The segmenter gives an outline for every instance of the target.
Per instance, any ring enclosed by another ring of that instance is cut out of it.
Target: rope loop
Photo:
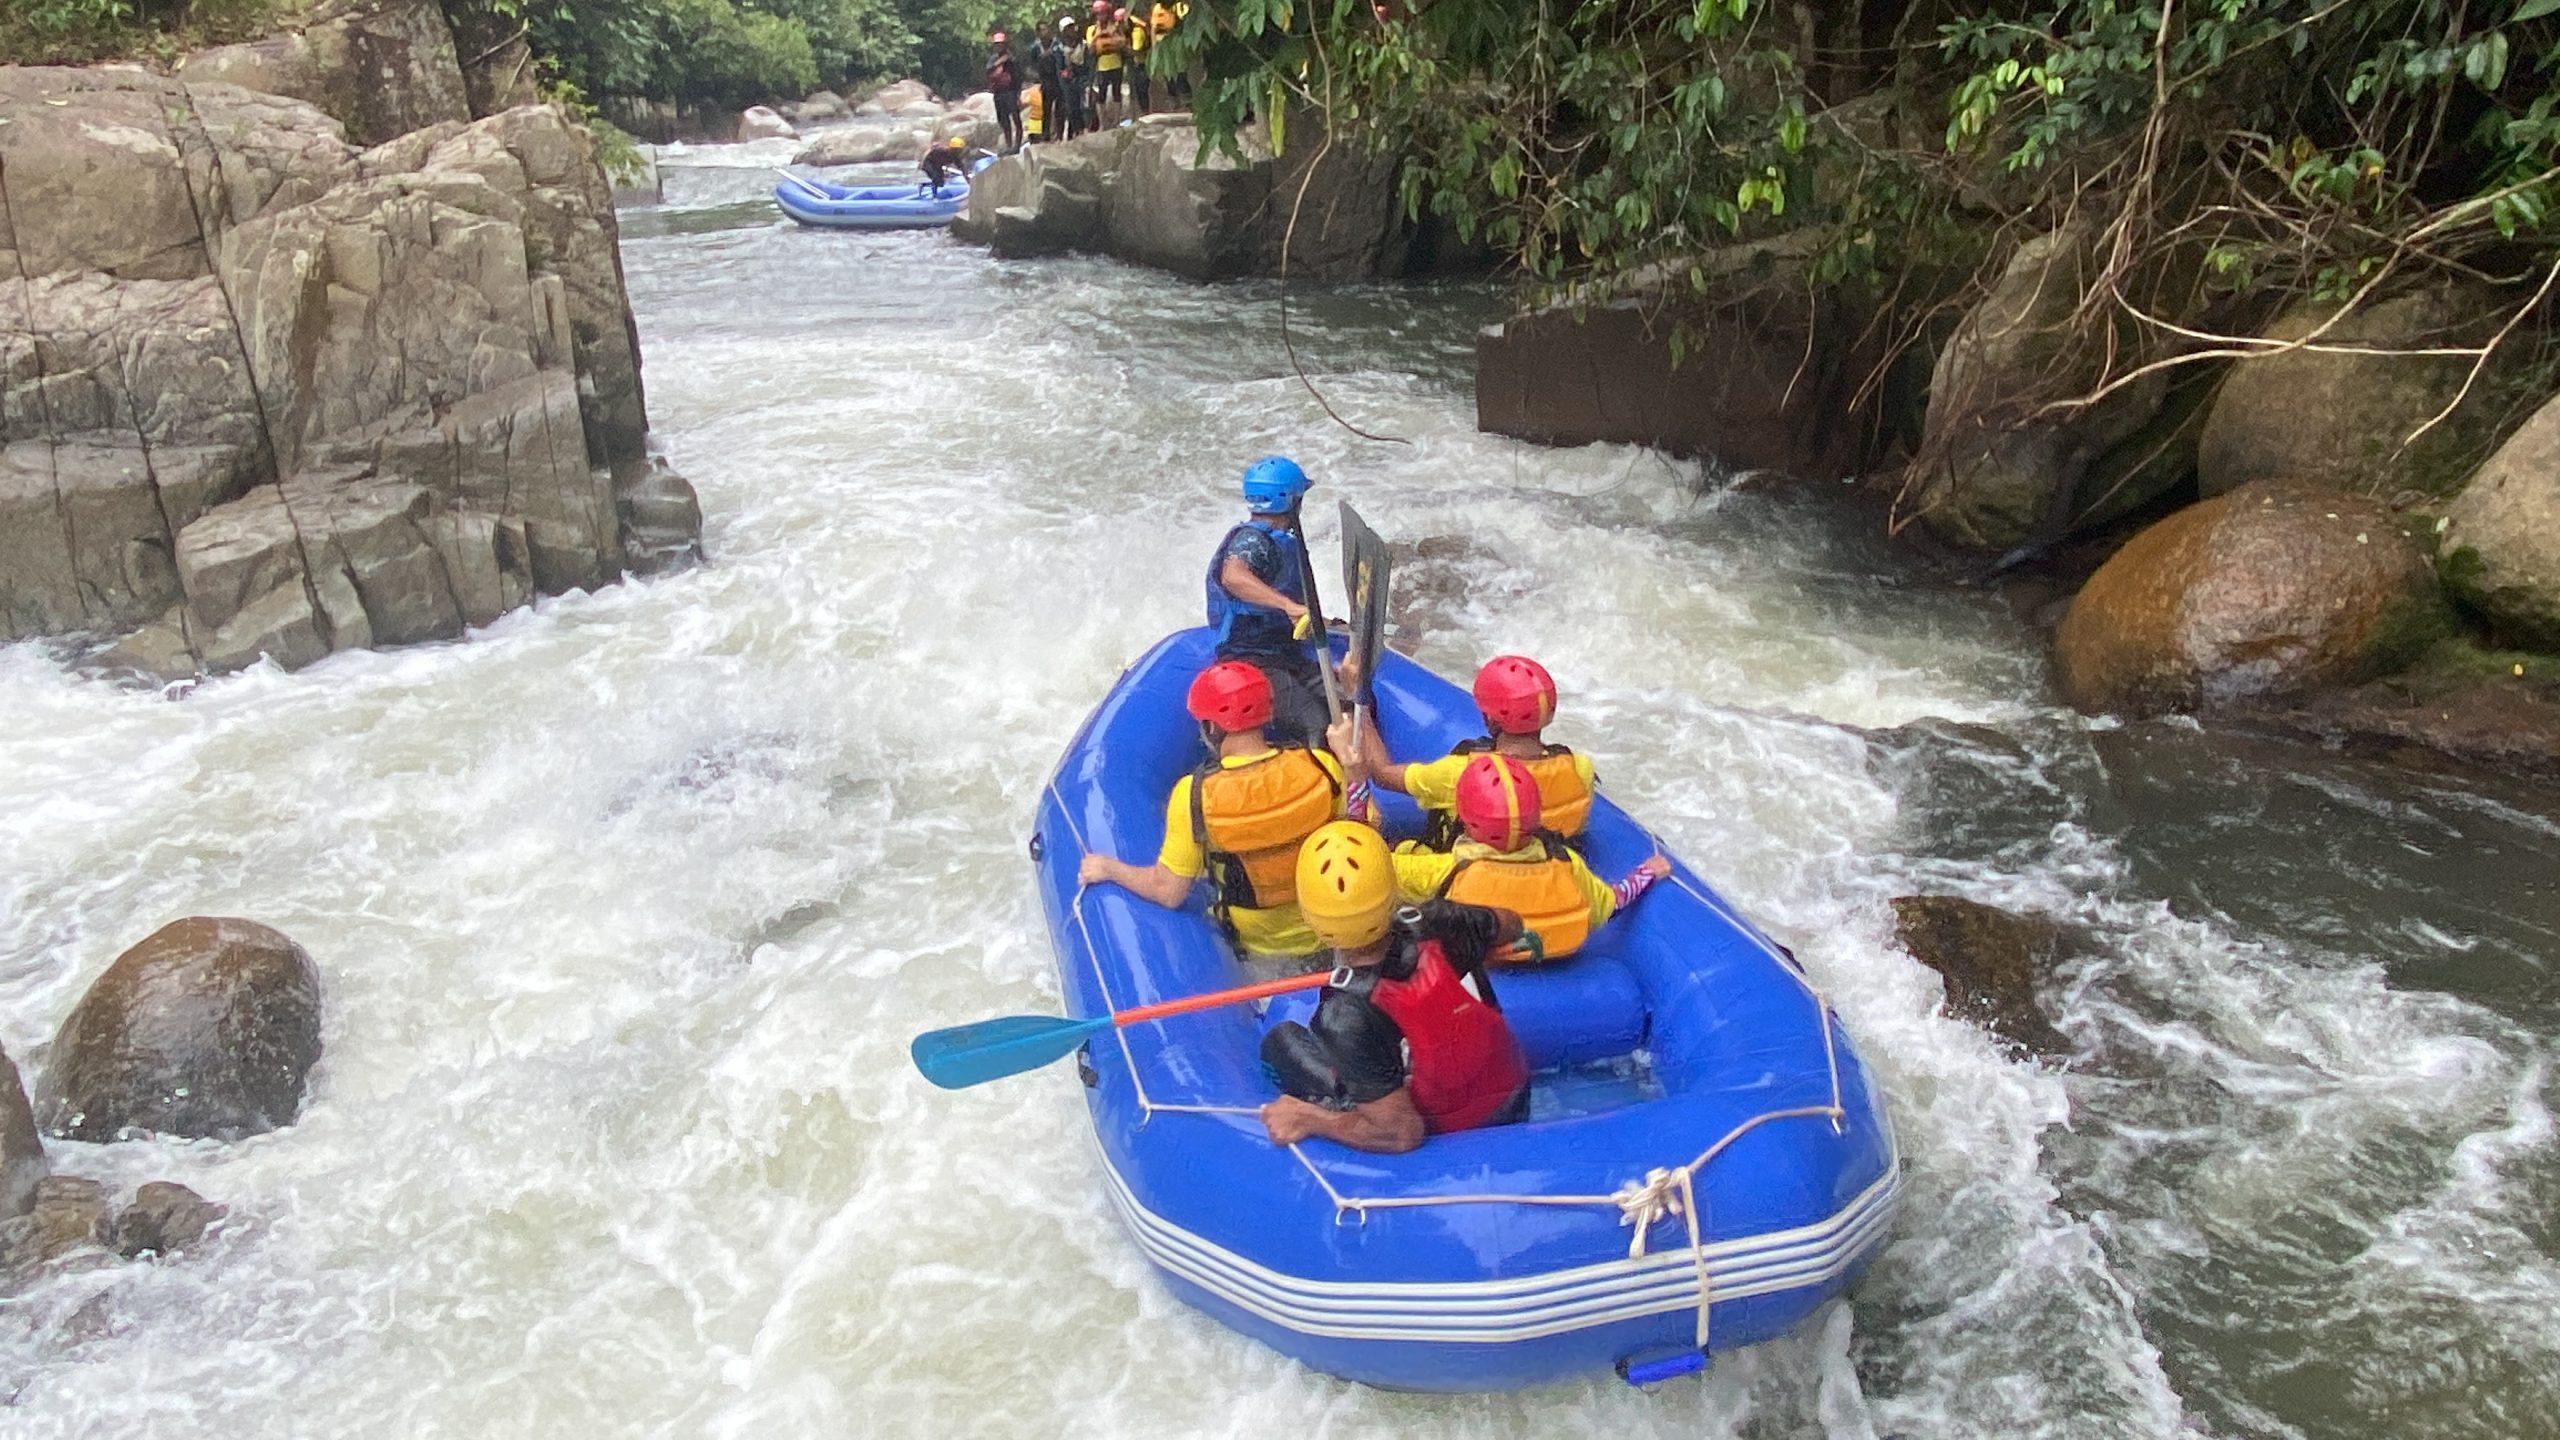
[[[1655,1167],[1640,1181],[1630,1181],[1609,1197],[1622,1209],[1621,1225],[1634,1227],[1627,1257],[1639,1258],[1646,1254],[1650,1227],[1659,1219],[1688,1214],[1689,1174],[1687,1167],[1675,1169]]]

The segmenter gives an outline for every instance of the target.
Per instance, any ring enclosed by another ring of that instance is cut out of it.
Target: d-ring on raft
[[[1320,1371],[1386,1388],[1455,1392],[1513,1389],[1616,1368],[1634,1382],[1694,1369],[1703,1354],[1777,1337],[1844,1290],[1888,1239],[1898,1199],[1898,1155],[1880,1095],[1826,1003],[1786,954],[1683,868],[1565,963],[1497,972],[1494,983],[1537,1074],[1528,1122],[1434,1137],[1407,1155],[1364,1155],[1321,1140],[1275,1147],[1255,1115],[1275,1091],[1257,1056],[1263,1030],[1312,1006],[1309,997],[1128,1025],[1092,1040],[1087,1096],[1108,1189],[1138,1246],[1176,1295],[1219,1320]],[[1165,911],[1109,886],[1079,891],[1079,854],[1153,855],[1169,786],[1196,763],[1198,736],[1181,703],[1186,685],[1212,657],[1208,631],[1174,634],[1127,671],[1069,746],[1040,806],[1035,864],[1070,1014],[1082,1017],[1239,985],[1248,978],[1199,908]],[[1435,754],[1481,730],[1465,692],[1407,660],[1386,656],[1375,682],[1383,726],[1402,754]],[[1603,796],[1588,822],[1587,852],[1600,874],[1621,874],[1652,852],[1648,834]]]

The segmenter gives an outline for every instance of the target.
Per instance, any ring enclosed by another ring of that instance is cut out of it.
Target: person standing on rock
[[[987,85],[994,102],[995,115],[999,130],[999,151],[1006,153],[1018,152],[1023,146],[1025,137],[1021,111],[1022,78],[1018,64],[1011,50],[1006,33],[998,31],[990,35],[990,53],[986,68]]]
[[[1038,27],[1032,51],[1032,62],[1041,102],[1040,112],[1042,121],[1040,137],[1044,142],[1063,137],[1067,116],[1064,104],[1063,85],[1064,47],[1058,35],[1056,21],[1041,21]]]
[[[1060,43],[1063,49],[1061,68],[1061,89],[1066,109],[1064,132],[1070,140],[1091,129],[1091,98],[1089,94],[1092,54],[1078,21],[1071,15],[1060,20]]]
[[[1093,0],[1090,34],[1094,55],[1093,114],[1092,129],[1104,129],[1116,124],[1121,100],[1126,44],[1125,28],[1114,20],[1111,0]]]
[[[1125,7],[1114,11],[1114,21],[1127,37],[1127,79],[1130,95],[1130,114],[1132,119],[1141,118],[1150,112],[1152,103],[1148,57],[1152,39],[1152,28],[1143,14],[1135,16]]]
[[[1275,699],[1274,738],[1283,744],[1321,744],[1329,720],[1314,646],[1323,642],[1323,623],[1306,605],[1308,563],[1297,510],[1311,483],[1300,466],[1282,456],[1259,459],[1244,472],[1241,488],[1250,515],[1224,537],[1206,575],[1207,624],[1217,633],[1217,658],[1244,661],[1268,676]]]

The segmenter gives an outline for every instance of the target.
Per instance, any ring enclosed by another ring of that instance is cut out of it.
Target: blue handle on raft
[[[1615,1367],[1621,1379],[1631,1386],[1640,1388],[1701,1371],[1707,1364],[1708,1356],[1704,1350],[1689,1350],[1652,1360],[1638,1361],[1628,1358],[1619,1359]]]

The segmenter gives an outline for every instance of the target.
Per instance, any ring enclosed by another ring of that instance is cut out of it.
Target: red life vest
[[[1417,943],[1413,971],[1401,981],[1364,970],[1367,999],[1396,1023],[1408,1046],[1408,1088],[1429,1132],[1438,1134],[1486,1125],[1509,1107],[1527,1081],[1528,1071],[1519,1045],[1499,1011],[1468,990],[1436,940]]]

